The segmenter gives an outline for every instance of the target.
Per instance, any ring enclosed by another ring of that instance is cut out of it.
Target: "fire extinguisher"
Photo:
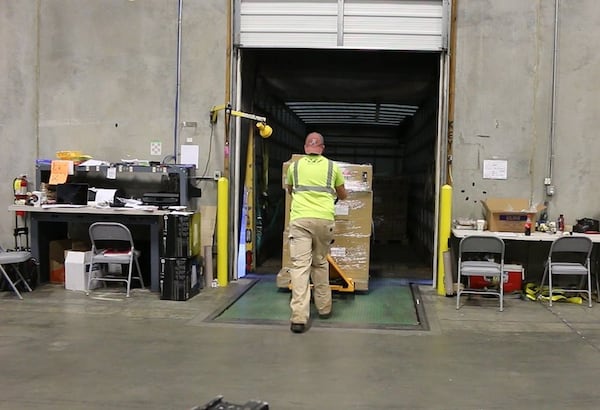
[[[28,186],[27,175],[22,175],[14,179],[13,182],[15,204],[24,204],[27,198]]]

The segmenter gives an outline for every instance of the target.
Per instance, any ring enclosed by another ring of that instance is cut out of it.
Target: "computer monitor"
[[[82,205],[87,205],[88,201],[88,194],[89,184],[85,183],[65,183],[63,184],[58,184],[56,187],[56,202],[59,204]]]

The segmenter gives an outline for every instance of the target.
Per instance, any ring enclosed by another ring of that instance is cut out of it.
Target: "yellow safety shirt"
[[[286,177],[287,185],[292,185],[292,199],[290,215],[290,221],[300,218],[316,218],[334,221],[334,201],[337,196],[334,188],[344,184],[344,178],[339,166],[332,161],[321,155],[308,155],[295,162],[288,168]]]

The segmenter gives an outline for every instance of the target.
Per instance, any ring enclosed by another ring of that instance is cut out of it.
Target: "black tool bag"
[[[219,396],[202,406],[195,407],[191,410],[269,410],[269,406],[267,402],[253,400],[249,401],[242,405],[237,404],[233,404],[228,402],[223,401],[223,396]]]
[[[598,232],[600,229],[600,225],[599,221],[591,218],[583,218],[577,220],[577,224],[573,228],[573,232],[584,233],[589,231]]]

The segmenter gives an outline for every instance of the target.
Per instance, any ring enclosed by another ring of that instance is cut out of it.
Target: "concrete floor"
[[[0,292],[0,409],[187,409],[204,404],[219,394],[232,403],[242,404],[251,399],[267,400],[271,409],[595,409],[600,406],[600,305],[555,304],[552,309],[543,304],[508,297],[504,312],[498,312],[496,299],[473,301],[457,312],[454,298],[440,297],[429,286],[421,287],[430,331],[396,331],[314,328],[304,334],[292,334],[287,326],[214,324],[203,320],[248,281],[243,279],[223,288],[208,288],[187,302],[160,301],[157,294],[136,289],[128,300],[120,293],[98,291],[88,298],[81,292],[67,291],[56,285],[45,285],[17,300],[10,292]]]

